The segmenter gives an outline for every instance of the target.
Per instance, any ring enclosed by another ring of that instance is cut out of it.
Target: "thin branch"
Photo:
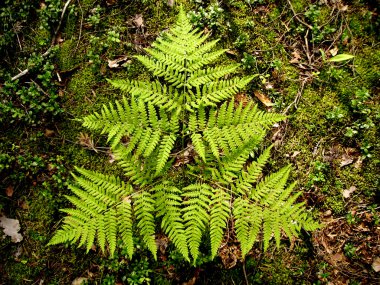
[[[60,21],[57,28],[54,33],[51,43],[50,47],[42,55],[43,58],[49,55],[52,49],[55,45],[55,43],[56,37],[59,31],[62,24],[62,22],[68,6],[72,0],[68,0],[65,4],[61,14]],[[14,81],[24,76],[29,73],[29,69],[25,69],[18,74],[11,78],[11,81]]]
[[[79,32],[78,41],[76,47],[74,51],[76,52],[79,46],[81,38],[82,33],[83,21],[84,15],[82,7],[80,3],[80,0],[77,0],[79,6],[81,11],[81,15],[80,28]]]
[[[292,5],[290,0],[287,0],[288,4],[289,4],[290,8],[292,11],[294,15],[294,16],[297,20],[298,21],[307,27],[312,30],[314,28],[309,24],[308,24],[299,18]]]
[[[304,87],[306,83],[306,79],[302,80],[300,88],[298,91],[294,101],[281,113],[284,115],[285,115],[294,104],[295,108],[297,108],[297,106],[302,95]]]

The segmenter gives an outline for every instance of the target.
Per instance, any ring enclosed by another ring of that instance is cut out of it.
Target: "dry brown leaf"
[[[11,185],[10,185],[6,188],[5,192],[8,197],[12,197],[14,192],[14,187]]]
[[[53,137],[55,132],[53,131],[55,130],[45,129],[45,131],[44,135],[47,137]]]
[[[25,210],[29,209],[29,206],[27,202],[26,201],[22,201],[20,205],[21,208]]]
[[[379,272],[380,270],[380,257],[375,257],[372,264],[372,267],[375,272]]]
[[[232,55],[237,56],[238,54],[236,51],[232,50],[227,50],[226,53]]]
[[[344,11],[343,12],[348,10],[348,5],[344,5],[340,4],[338,6],[340,11]]]
[[[88,278],[83,277],[79,277],[75,279],[74,279],[72,283],[72,285],[76,285],[87,284]]]
[[[128,56],[124,56],[119,58],[118,58],[114,60],[108,60],[108,67],[111,68],[117,68],[121,66],[121,64],[125,62],[126,60],[127,62]]]
[[[362,167],[362,163],[363,161],[361,157],[360,156],[356,162],[355,162],[354,166],[357,170],[358,169]]]
[[[343,191],[343,197],[345,198],[349,198],[352,192],[353,193],[356,189],[356,188],[355,186],[351,186],[350,188]]]
[[[267,107],[270,107],[274,105],[273,101],[272,103],[271,101],[266,95],[258,91],[254,91],[254,95]]]
[[[346,260],[345,256],[341,253],[337,253],[335,254],[330,256],[330,260],[333,265],[338,265],[336,264],[342,262]]]
[[[294,151],[292,155],[291,154],[291,158],[294,158],[302,152],[299,151]]]
[[[244,107],[248,105],[248,104],[251,100],[252,99],[245,94],[243,93],[239,93],[237,94],[236,94],[234,98],[235,100],[235,105],[236,107],[240,104],[244,105],[242,106]]]
[[[223,264],[226,269],[230,269],[236,266],[238,259],[240,256],[240,252],[237,246],[236,245],[232,245],[224,244],[219,249],[219,250],[218,254],[221,259]]]
[[[144,27],[144,21],[142,15],[143,14],[136,14],[133,20],[133,22],[135,26],[135,27],[140,28]]]
[[[353,157],[347,154],[343,154],[341,158],[340,167],[342,167],[352,164],[354,160]]]
[[[329,50],[329,53],[333,56],[337,55],[338,51],[339,51],[337,47],[333,47],[335,48]]]
[[[300,54],[299,54],[298,50],[295,50],[291,53],[293,57],[289,62],[292,63],[298,63],[301,58]]]
[[[6,216],[1,216],[0,219],[0,227],[4,228],[3,229],[4,234],[11,237],[12,242],[17,243],[22,241],[23,240],[23,236],[19,233],[20,228],[20,224],[18,220],[16,219],[11,219],[4,217]]]

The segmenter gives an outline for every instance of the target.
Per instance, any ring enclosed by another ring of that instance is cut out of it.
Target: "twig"
[[[42,87],[33,80],[30,81],[35,85],[38,90],[48,97],[50,97],[50,95],[42,89]]]
[[[82,7],[80,3],[80,0],[77,0],[79,8],[80,8],[81,12],[80,30],[79,31],[78,41],[75,49],[74,52],[76,52],[79,46],[81,38],[82,31],[83,21],[83,11]]]
[[[309,49],[308,40],[307,38],[309,33],[309,31],[308,29],[304,37],[306,49],[306,55],[308,59],[309,63],[310,66],[311,64],[311,58]]]
[[[289,4],[290,8],[291,9],[293,13],[295,18],[301,23],[307,27],[312,30],[313,28],[313,27],[302,20],[298,17],[292,5],[290,0],[287,0],[288,4]]]
[[[294,104],[295,108],[297,108],[298,103],[302,95],[303,91],[303,90],[306,82],[305,78],[304,80],[302,80],[300,88],[298,91],[294,101],[281,113],[284,115],[285,115]]]
[[[42,55],[42,57],[45,57],[49,55],[51,51],[55,44],[56,37],[60,28],[66,11],[68,6],[72,0],[68,0],[65,4],[61,14],[60,21],[56,30],[53,36],[50,47]],[[11,81],[14,81],[29,73],[29,69],[25,69],[18,74],[11,78]]]

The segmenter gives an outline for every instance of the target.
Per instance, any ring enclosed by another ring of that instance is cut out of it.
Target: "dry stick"
[[[308,39],[307,39],[309,32],[309,31],[308,29],[304,37],[304,38],[306,49],[306,53],[308,60],[310,66],[312,64],[311,59],[310,53],[309,50]]]
[[[60,21],[52,39],[51,44],[47,51],[41,55],[43,56],[41,57],[45,57],[50,54],[51,51],[55,44],[56,37],[60,28],[65,14],[68,6],[72,0],[68,0],[65,4],[61,14]],[[28,69],[23,70],[23,71],[11,78],[11,81],[14,81],[29,73],[29,69]]]
[[[301,82],[301,86],[297,93],[295,100],[281,113],[284,115],[287,113],[290,108],[290,107],[294,105],[297,108],[298,103],[302,95],[303,91],[306,81],[306,79],[303,79]]]
[[[290,8],[291,9],[293,13],[295,18],[301,23],[307,27],[312,30],[313,28],[313,27],[305,22],[299,18],[292,5],[290,0],[287,0],[288,4],[289,4]]]
[[[79,6],[81,11],[81,15],[80,28],[79,32],[78,41],[76,47],[74,51],[76,52],[79,46],[81,38],[82,30],[83,23],[83,19],[84,15],[82,7],[80,3],[80,0],[77,0]]]

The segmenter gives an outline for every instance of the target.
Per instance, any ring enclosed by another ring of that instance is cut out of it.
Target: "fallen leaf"
[[[44,135],[47,137],[53,137],[55,132],[53,131],[55,130],[45,129],[45,131]]]
[[[27,202],[26,201],[22,201],[20,205],[21,208],[25,210],[29,209],[29,206]]]
[[[235,105],[236,107],[241,103],[243,107],[247,106],[248,104],[251,100],[252,99],[245,94],[243,93],[239,93],[237,94],[236,94],[234,98],[235,100]]]
[[[117,2],[117,0],[106,0],[106,4],[109,6],[115,5]]]
[[[109,162],[111,165],[114,161],[115,163],[116,157],[111,151],[109,151],[107,152],[107,153],[109,156]]]
[[[343,197],[345,198],[349,198],[352,192],[353,193],[356,189],[356,188],[355,186],[351,186],[350,188],[343,191]]]
[[[135,25],[135,27],[139,28],[144,27],[144,21],[142,15],[143,14],[136,14],[133,20],[133,22]]]
[[[328,217],[332,215],[332,211],[330,210],[326,210],[328,211],[325,211],[323,215],[324,217]]]
[[[334,266],[341,262],[345,261],[346,258],[345,257],[342,253],[337,253],[330,256],[330,258],[331,262]]]
[[[12,197],[14,192],[14,187],[11,185],[10,185],[6,188],[5,192],[8,197]]]
[[[336,46],[335,48],[329,50],[329,53],[333,56],[337,55],[337,54],[339,50]]]
[[[126,60],[127,62],[128,56],[124,56],[119,58],[118,58],[114,60],[108,60],[108,67],[111,68],[117,68],[121,66]]]
[[[293,57],[289,62],[292,63],[298,63],[301,58],[300,54],[299,54],[298,50],[295,50],[291,53]]]
[[[74,279],[72,283],[72,285],[80,285],[86,283],[87,285],[88,278],[83,277],[79,277],[75,279]]]
[[[236,51],[232,50],[227,50],[226,53],[232,55],[237,56],[238,54]]]
[[[341,158],[340,167],[342,167],[352,164],[354,160],[352,157],[347,154],[343,154]]]
[[[294,158],[302,152],[299,151],[294,151],[294,152],[291,157],[292,158]]]
[[[372,262],[372,267],[375,272],[379,272],[380,270],[380,257],[375,257],[373,263]]]
[[[355,161],[354,167],[357,169],[361,168],[362,164],[363,161],[361,157],[360,156],[356,162]]]
[[[16,219],[11,219],[4,217],[6,216],[1,216],[0,219],[0,227],[4,228],[3,229],[4,234],[11,237],[12,242],[17,243],[22,241],[23,239],[22,235],[19,233],[18,232],[20,229],[20,224],[18,220]]]
[[[348,10],[348,5],[343,5],[341,4],[338,6],[340,11],[344,11],[343,12]]]
[[[258,91],[254,91],[254,95],[267,107],[270,107],[274,105],[274,103],[272,103],[270,99],[264,94]]]
[[[174,5],[174,0],[168,0],[167,2],[168,6],[173,7]]]

